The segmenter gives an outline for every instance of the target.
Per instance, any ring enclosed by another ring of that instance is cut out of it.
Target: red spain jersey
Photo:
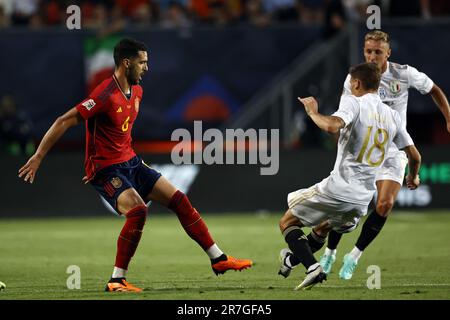
[[[141,86],[137,85],[132,86],[131,91],[131,97],[128,99],[123,92],[114,75],[97,86],[87,98],[76,106],[77,110],[86,121],[86,143],[85,166],[86,175],[89,180],[93,178],[96,172],[110,165],[128,161],[136,155],[131,145],[132,140],[131,133],[133,125],[139,110],[139,105],[142,98],[143,91]]]

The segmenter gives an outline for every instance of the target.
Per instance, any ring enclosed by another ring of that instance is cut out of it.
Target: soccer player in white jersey
[[[320,129],[333,133],[340,133],[336,160],[333,170],[327,178],[309,188],[289,193],[287,200],[289,208],[280,221],[279,226],[290,250],[282,249],[282,259],[279,274],[287,277],[295,265],[302,263],[307,270],[307,275],[303,282],[298,285],[296,289],[309,288],[327,278],[323,268],[314,257],[308,239],[301,228],[317,226],[325,222],[327,226],[322,226],[319,236],[324,238],[331,229],[348,231],[355,228],[360,218],[366,214],[370,203],[376,190],[375,179],[393,143],[408,156],[410,172],[407,177],[407,186],[414,190],[419,184],[418,174],[421,160],[420,155],[402,122],[400,114],[383,104],[377,93],[380,80],[380,71],[375,63],[363,63],[350,69],[350,87],[352,95],[342,95],[338,110],[331,116],[319,114],[317,101],[312,97],[300,99],[308,115]]]
[[[450,109],[448,101],[444,93],[427,75],[408,65],[401,65],[388,61],[391,54],[389,35],[384,32],[377,30],[366,33],[364,47],[364,54],[366,62],[376,63],[382,72],[378,93],[382,101],[390,107],[400,113],[402,124],[406,128],[406,115],[408,99],[408,88],[414,88],[422,94],[430,94],[446,120],[447,129],[450,133]],[[405,154],[393,145],[387,151],[385,162],[376,177],[377,193],[376,209],[370,214],[363,225],[360,235],[352,251],[344,257],[344,261],[339,273],[340,278],[347,280],[351,278],[359,259],[366,248],[375,238],[381,230],[393,206],[404,179],[406,160]],[[332,266],[336,259],[337,246],[343,234],[331,230],[328,239],[328,243],[320,262],[326,273],[330,273]],[[344,84],[344,95],[350,94],[350,75],[348,75]],[[320,246],[316,242],[316,249]]]

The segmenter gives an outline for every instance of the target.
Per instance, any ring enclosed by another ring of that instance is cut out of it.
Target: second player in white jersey
[[[402,65],[388,61],[386,70],[381,75],[380,84],[378,90],[378,94],[383,102],[390,107],[400,113],[401,118],[404,126],[406,126],[408,98],[408,93],[410,88],[414,88],[422,94],[428,94],[433,87],[434,83],[426,74],[409,65]],[[344,83],[344,89],[343,94],[347,95],[351,95],[350,84],[350,75],[348,75]]]

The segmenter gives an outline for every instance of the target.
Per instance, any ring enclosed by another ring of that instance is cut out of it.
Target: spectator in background
[[[324,8],[327,3],[327,0],[299,0],[298,8],[299,10],[299,18],[302,24],[318,23],[322,23],[324,20]]]
[[[46,24],[49,25],[55,25],[60,24],[63,20],[64,22],[64,16],[62,16],[62,9],[56,0],[51,0],[48,4],[46,8]]]
[[[296,0],[263,0],[263,6],[266,12],[270,14],[273,21],[297,21],[299,17],[298,13],[297,2]]]
[[[7,15],[5,11],[6,11],[4,7],[0,4],[0,29],[3,28],[8,27],[10,24],[9,16]]]
[[[66,11],[67,7],[73,4],[79,5],[81,1],[76,1],[64,0],[66,1],[58,0],[44,0],[41,2],[41,6],[40,10],[44,24],[49,26],[53,26],[65,24],[66,18]]]
[[[382,12],[392,17],[419,17],[429,19],[435,16],[441,16],[450,15],[450,1],[446,0],[414,0],[408,1],[408,4],[406,6],[404,1],[394,0],[376,0],[375,3],[381,7]]]
[[[141,28],[148,27],[156,21],[157,17],[156,6],[149,2],[147,2],[139,5],[134,11],[131,17],[130,16],[130,20],[133,25]]]
[[[156,0],[160,10],[163,12],[170,9],[170,8],[172,4],[176,4],[182,7],[187,9],[190,3],[190,0]]]
[[[342,4],[341,0],[326,0],[325,9],[324,27],[323,38],[328,39],[339,33],[346,25],[346,17],[345,10]]]
[[[229,17],[226,6],[225,2],[227,2],[228,1],[220,0],[209,0],[208,6],[209,8],[209,15],[210,21],[213,25],[218,26],[224,26],[228,24],[229,22]]]
[[[228,25],[235,22],[239,22],[242,18],[243,14],[243,6],[241,0],[191,0],[188,5],[188,8],[196,22],[204,23],[217,26],[221,26]]]
[[[29,156],[34,153],[35,148],[32,138],[32,123],[26,112],[18,112],[15,101],[12,95],[4,95],[0,101],[0,141],[1,149],[9,154],[16,155],[25,155]]]
[[[210,22],[210,12],[208,0],[190,0],[188,8],[191,13],[196,21],[206,23]]]
[[[149,5],[151,1],[149,0],[114,0],[114,5],[119,7],[124,15],[124,16],[129,17],[133,17],[139,9],[142,6]]]
[[[345,10],[345,14],[348,19],[348,20],[358,22],[365,20],[367,17],[367,8],[375,1],[371,0],[342,0],[342,4]]]
[[[12,8],[12,21],[14,25],[23,25],[38,26],[42,24],[42,22],[39,14],[39,10],[40,0],[22,0],[18,1],[14,1]]]
[[[247,0],[245,4],[244,11],[244,20],[248,22],[249,24],[254,26],[261,27],[267,26],[271,23],[270,16],[264,11],[261,0]]]
[[[97,37],[100,39],[123,30],[126,24],[126,21],[122,13],[122,9],[110,1],[105,0],[103,1],[83,1],[82,6],[82,10],[85,9],[82,13],[82,23],[83,27],[97,30]]]
[[[169,4],[166,10],[164,10],[162,14],[162,18],[160,23],[161,27],[169,29],[183,29],[188,28],[192,26],[192,24],[188,16],[186,8],[182,6],[179,2],[174,1]]]
[[[229,0],[225,1],[225,7],[228,15],[228,19],[231,24],[238,23],[242,21],[244,13],[244,6],[243,1],[239,0]]]
[[[410,0],[406,3],[405,1],[391,0],[388,1],[384,0],[378,0],[374,3],[380,6],[382,12],[385,16],[387,12],[387,14],[392,17],[412,17],[416,16],[417,17],[426,16],[426,9],[428,0]]]
[[[94,2],[89,2],[89,5],[92,6],[88,15],[84,16],[84,19],[82,19],[83,28],[84,27],[91,29],[99,29],[106,25],[108,22],[109,18],[108,11],[109,11],[107,7],[102,3],[95,4]]]
[[[33,27],[45,25],[49,26],[64,25],[66,9],[71,4],[80,5],[82,13],[82,24],[89,28],[101,28],[103,33],[108,34],[124,27],[124,23],[143,28],[147,28],[161,22],[161,26],[203,24],[219,26],[230,25],[244,21],[255,26],[264,26],[274,22],[288,22],[297,21],[303,24],[325,23],[331,34],[340,30],[344,22],[340,17],[345,15],[348,21],[361,22],[367,18],[367,6],[374,4],[380,6],[383,16],[400,17],[419,17],[427,19],[437,16],[450,15],[450,0],[410,0],[406,6],[404,1],[396,0],[238,0],[0,0],[0,28],[10,25],[27,25]],[[105,20],[110,25],[106,29]],[[340,9],[344,8],[345,13]]]
[[[11,22],[12,7],[13,3],[12,0],[0,0],[0,28],[4,28],[10,26]]]
[[[450,1],[446,0],[426,0],[424,6],[425,6],[424,11],[428,6],[428,11],[431,17],[436,16],[449,16],[450,14]]]

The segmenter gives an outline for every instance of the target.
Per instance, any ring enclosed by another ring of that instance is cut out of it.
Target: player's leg
[[[335,230],[331,230],[328,234],[327,246],[319,262],[323,266],[324,272],[328,274],[331,273],[332,266],[333,266],[336,260],[337,251],[337,247],[344,233],[345,232],[339,232]],[[319,227],[313,228],[317,233],[321,227],[322,226],[317,226]],[[350,231],[346,231],[346,233]]]
[[[395,150],[389,150],[388,154],[382,166],[377,174],[376,180],[377,190],[377,200],[375,206],[375,210],[370,213],[364,223],[359,237],[352,251],[344,256],[343,265],[339,273],[340,278],[347,280],[351,278],[359,259],[364,251],[368,246],[375,239],[382,229],[393,206],[404,179],[405,169],[408,161],[406,155],[403,151]]]
[[[328,234],[328,239],[327,246],[322,256],[319,261],[320,265],[323,267],[325,274],[330,274],[332,267],[336,260],[337,246],[340,241],[342,234],[332,229]],[[324,226],[320,225],[312,230],[320,234],[320,232],[323,227]]]
[[[301,263],[307,268],[311,265],[317,262],[315,259],[307,237],[304,233],[302,229],[303,225],[299,219],[295,216],[293,214],[291,210],[288,210],[280,220],[279,225],[280,230],[282,234],[292,253],[286,260],[288,265],[292,267],[297,265]]]
[[[359,237],[352,251],[344,256],[344,260],[339,275],[342,279],[351,279],[352,275],[363,252],[378,235],[382,229],[393,207],[399,191],[400,191],[404,178],[404,174],[407,163],[407,158],[404,152],[398,151],[390,151],[385,161],[376,178],[377,194],[378,192],[375,208],[368,216],[364,223]]]
[[[313,254],[321,249],[325,243],[326,238],[329,231],[329,224],[326,220],[318,226],[313,228],[307,236],[308,243],[310,247]],[[280,251],[280,261],[285,259],[287,255],[291,254],[290,249],[285,248]],[[298,264],[291,264],[291,268],[295,267]],[[286,276],[281,272],[283,276],[287,277],[288,273]],[[290,271],[287,272],[290,273]]]
[[[364,223],[360,234],[353,249],[347,254],[344,257],[343,265],[339,273],[340,278],[347,280],[351,279],[354,271],[363,252],[373,241],[381,231],[386,221],[388,216],[392,209],[401,186],[398,182],[387,180],[376,181],[378,192],[378,196],[375,210],[370,213]]]
[[[253,261],[246,259],[237,259],[233,257],[225,255],[212,238],[205,223],[197,210],[193,208],[187,196],[182,192],[176,189],[168,180],[161,176],[157,181],[147,197],[147,199],[160,203],[175,212],[181,224],[188,235],[201,246],[201,247],[207,254],[211,260],[212,268],[216,275],[221,274],[229,270],[242,270],[251,267]]]
[[[326,240],[329,235],[330,230],[328,221],[323,221],[320,225],[315,227],[311,229],[310,233],[307,236],[308,242],[311,249],[312,253],[314,253],[320,250],[324,245]]]
[[[123,164],[114,165],[99,172],[91,182],[94,187],[107,202],[121,215],[125,217],[125,222],[117,241],[117,249],[115,262],[113,272],[111,278],[106,287],[105,291],[141,291],[141,289],[134,287],[126,282],[126,275],[128,268],[130,262],[135,253],[140,240],[145,223],[147,214],[147,207],[129,180],[127,176],[123,175],[120,168],[127,165],[128,163]]]
[[[326,238],[329,231],[329,226],[328,222],[324,221],[323,222],[311,230],[311,232],[307,235],[308,243],[311,249],[312,253],[319,251],[325,243]],[[289,193],[288,198],[288,206],[292,207],[313,196],[317,193],[315,186],[306,189],[302,189]],[[284,261],[289,254],[291,253],[289,249],[285,248],[280,251],[280,261]],[[285,273],[281,270],[278,272],[286,278],[290,273],[290,269],[283,268],[283,264],[280,269],[286,269]],[[296,266],[299,262],[294,260],[290,267],[292,268]]]
[[[149,195],[148,194],[148,199],[160,203],[175,212],[180,222],[187,234],[203,248],[213,259],[218,257],[223,253],[217,246],[211,236],[206,225],[200,215],[192,206],[189,200],[185,194],[175,188],[168,180],[161,176],[157,181]]]
[[[376,237],[382,229],[394,205],[397,195],[401,188],[401,184],[395,181],[387,180],[376,181],[378,196],[375,210],[371,212],[363,225],[361,233],[356,243],[356,247],[362,252]]]
[[[125,223],[118,238],[117,245],[117,251],[115,265],[112,277],[114,279],[126,277],[126,273],[130,262],[135,253],[141,238],[147,215],[147,207],[142,199],[134,188],[130,188],[123,191],[117,198],[117,211],[126,218]]]
[[[326,279],[326,275],[323,272],[322,268],[315,258],[308,243],[308,239],[301,228],[305,225],[297,218],[289,208],[280,220],[279,225],[280,230],[285,240],[289,247],[291,254],[286,256],[283,262],[284,265],[289,268],[300,263],[304,265],[307,270],[307,276],[305,279],[296,289],[308,288],[319,282],[321,282]],[[281,268],[279,274],[283,274]]]

